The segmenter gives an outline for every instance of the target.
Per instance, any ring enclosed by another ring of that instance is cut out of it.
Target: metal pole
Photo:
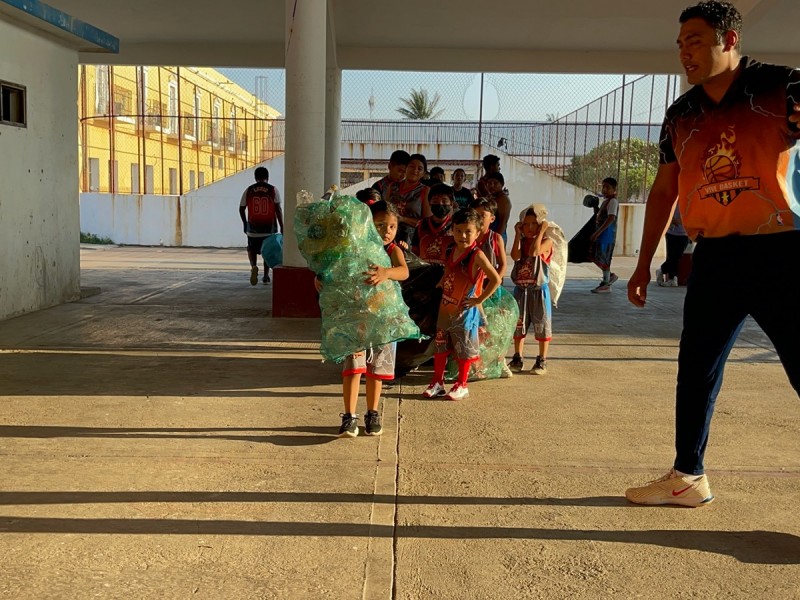
[[[626,75],[623,75],[621,91],[620,116],[619,134],[618,153],[617,176],[619,178],[621,174],[622,148],[622,144],[624,125],[625,94],[626,80]]]
[[[484,85],[484,74],[482,71],[480,82],[480,95],[479,112],[478,135],[478,139],[477,143],[480,151],[480,147],[482,143],[482,123],[483,107]]]
[[[182,103],[181,102],[181,88],[182,86],[180,68],[178,65],[176,74],[177,82],[177,100],[178,104],[177,111],[178,155],[178,160],[179,164],[178,168],[179,186],[179,195],[182,196],[184,192],[183,183],[183,132],[181,112]]]

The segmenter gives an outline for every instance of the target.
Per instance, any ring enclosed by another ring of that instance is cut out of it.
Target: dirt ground
[[[341,408],[339,367],[320,360],[319,321],[271,319],[271,285],[250,287],[244,250],[88,247],[82,250],[83,300],[0,322],[0,597],[17,599],[108,598],[304,598],[420,600],[550,598],[800,598],[800,405],[769,342],[754,324],[747,323],[731,356],[718,403],[706,463],[716,502],[701,509],[635,507],[624,501],[623,490],[663,474],[671,466],[676,359],[684,289],[653,288],[646,310],[636,309],[626,301],[622,280],[609,296],[588,293],[598,275],[592,267],[573,266],[555,318],[549,374],[470,384],[471,398],[458,403],[420,398],[430,373],[421,369],[384,394],[384,436],[336,439]],[[623,281],[631,274],[633,259],[614,259]]]

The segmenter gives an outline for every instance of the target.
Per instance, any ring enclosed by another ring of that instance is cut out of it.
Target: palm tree
[[[395,109],[406,119],[417,120],[428,120],[437,118],[444,112],[444,108],[438,111],[435,110],[440,100],[440,96],[437,92],[432,99],[429,98],[427,90],[423,89],[419,90],[412,89],[409,98],[400,98],[400,101],[406,106]]]

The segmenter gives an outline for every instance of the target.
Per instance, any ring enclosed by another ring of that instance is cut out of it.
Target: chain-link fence
[[[430,145],[461,147],[464,155],[436,161],[441,167],[466,167],[469,181],[481,174],[475,146],[491,146],[501,156],[513,157],[592,191],[604,177],[613,176],[620,180],[620,199],[642,201],[657,169],[657,137],[665,109],[676,96],[679,84],[676,76],[529,75],[442,73],[344,72],[342,99],[342,145],[379,144],[388,148]],[[284,74],[276,70],[81,66],[81,112],[82,190],[102,192],[180,194],[260,163],[284,151],[285,129],[282,118]],[[387,156],[367,158],[343,155],[343,186],[385,174]],[[398,119],[401,107],[419,119]]]
[[[81,190],[115,193],[179,195],[269,159],[283,150],[282,139],[278,144],[271,137],[272,121],[279,113],[213,69],[166,67],[146,67],[80,66],[79,106],[80,116]]]

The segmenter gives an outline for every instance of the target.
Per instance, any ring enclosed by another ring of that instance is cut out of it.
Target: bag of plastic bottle
[[[368,348],[406,339],[419,339],[423,337],[419,329],[409,316],[408,308],[403,301],[399,284],[395,281],[387,281],[375,286],[364,283],[369,265],[391,267],[391,261],[375,228],[369,207],[352,197],[333,194],[331,199],[298,205],[294,221],[299,250],[321,282],[320,303],[322,318],[321,354],[327,359],[340,362],[350,355]]]
[[[486,322],[479,329],[480,348],[479,353],[479,360],[472,363],[468,379],[471,381],[501,377],[505,360],[505,355],[513,340],[513,336],[519,317],[519,311],[517,303],[512,294],[501,286],[493,295],[483,302],[482,307]],[[448,362],[446,378],[450,380],[456,380],[458,373],[458,362],[451,358]]]

